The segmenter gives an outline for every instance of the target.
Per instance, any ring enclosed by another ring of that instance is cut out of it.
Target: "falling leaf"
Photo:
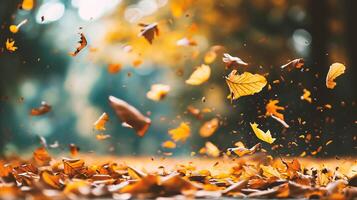
[[[150,99],[154,101],[159,101],[163,99],[168,93],[170,91],[170,87],[169,85],[161,84],[153,84],[150,91],[148,91],[146,95],[148,99]]]
[[[204,61],[206,64],[210,64],[213,63],[217,56],[217,53],[213,51],[211,51],[211,50],[207,52],[204,57]]]
[[[137,109],[126,102],[113,96],[109,96],[109,103],[115,112],[117,116],[121,121],[126,123],[135,129],[138,135],[142,137],[143,136],[144,136],[149,127],[151,123],[151,119],[147,117],[140,113]]]
[[[142,60],[138,58],[138,59],[133,60],[132,64],[134,67],[138,67],[144,62]]]
[[[154,37],[159,35],[158,23],[146,24],[142,24],[142,23],[138,25],[144,28],[142,29],[138,36],[140,37],[144,37],[150,44],[152,44]]]
[[[274,115],[270,115],[271,117],[280,123],[286,128],[287,128],[291,127],[283,120],[279,118]]]
[[[197,67],[194,72],[190,75],[189,79],[186,80],[186,84],[193,85],[199,85],[205,82],[209,79],[211,72],[210,66],[203,64],[202,65]]]
[[[96,137],[97,140],[105,140],[111,137],[110,135],[104,134],[97,134]]]
[[[305,100],[309,102],[310,104],[312,102],[312,98],[310,97],[311,93],[309,90],[305,89],[303,89],[303,94],[300,98],[301,100]]]
[[[242,96],[252,95],[261,91],[267,83],[265,77],[258,74],[252,74],[248,72],[243,72],[245,73],[238,75],[236,70],[233,70],[226,78],[226,82],[228,86],[230,91],[230,95],[227,97],[230,99],[235,100],[241,97]]]
[[[37,116],[45,114],[51,111],[52,107],[44,101],[43,102],[42,100],[41,105],[39,108],[35,108],[31,109],[30,114],[30,115],[35,116]]]
[[[237,57],[234,57],[227,53],[224,53],[222,59],[225,64],[226,64],[226,68],[228,69],[233,68],[240,66],[248,66],[248,63],[245,62],[241,59]]]
[[[258,124],[254,123],[250,123],[251,127],[253,130],[253,131],[257,137],[261,140],[270,144],[272,144],[276,139],[272,137],[269,130],[266,132],[265,132],[258,128]]]
[[[183,122],[182,122],[179,127],[178,127],[174,129],[169,130],[168,132],[172,139],[173,140],[176,142],[181,141],[181,142],[185,142],[186,140],[190,135],[190,128],[187,123]]]
[[[72,156],[76,156],[77,155],[79,151],[79,147],[78,147],[74,144],[70,144],[69,146],[70,152]]]
[[[241,157],[248,154],[253,154],[259,150],[261,149],[261,143],[257,143],[259,144],[254,145],[252,148],[248,149],[243,146],[238,147],[234,148],[228,148],[227,151],[232,152],[233,152],[239,156],[240,157]]]
[[[304,59],[302,58],[297,58],[299,59],[295,59],[289,62],[288,63],[281,66],[281,69],[283,69],[287,67],[295,68],[300,69],[304,64]]]
[[[122,65],[117,63],[118,64],[109,64],[107,68],[108,73],[112,74],[116,74],[117,73],[122,69]]]
[[[219,120],[218,118],[214,118],[204,123],[201,127],[199,131],[200,136],[203,137],[210,137],[217,129],[219,125]]]
[[[108,114],[104,112],[98,119],[94,124],[94,128],[97,130],[102,131],[106,130],[105,126],[106,124],[109,120],[109,116]]]
[[[15,45],[15,41],[12,39],[7,39],[6,42],[6,49],[11,52],[12,52],[16,51],[18,47],[14,46]]]
[[[34,6],[34,0],[23,0],[21,7],[23,9],[27,11],[32,10]]]
[[[198,43],[194,40],[190,38],[184,37],[186,38],[183,38],[179,40],[176,41],[176,45],[179,46],[196,46],[197,44]]]
[[[202,119],[203,117],[203,115],[201,111],[199,110],[201,109],[196,108],[191,105],[187,107],[187,111],[192,115],[198,119]]]
[[[27,23],[27,19],[26,19],[22,21],[17,25],[10,25],[9,30],[11,31],[9,32],[16,33],[17,33],[22,25],[26,24]]]
[[[266,116],[270,116],[273,115],[277,117],[282,120],[284,120],[284,115],[278,112],[281,110],[285,110],[285,108],[281,106],[278,106],[279,100],[269,100],[269,101],[266,106]]]
[[[33,153],[34,160],[35,160],[37,164],[41,166],[48,165],[51,159],[51,158],[45,147],[40,147],[36,149]]]
[[[330,89],[333,89],[336,85],[337,84],[334,80],[339,76],[343,74],[345,71],[345,65],[344,65],[340,63],[333,63],[330,67],[328,73],[326,77],[326,87]]]
[[[206,154],[209,156],[214,157],[218,157],[220,153],[219,148],[218,150],[217,146],[210,142],[206,142],[205,144]]]
[[[162,147],[172,149],[176,148],[176,143],[175,143],[172,141],[168,140],[162,143]]]
[[[75,51],[70,53],[71,56],[76,56],[81,50],[87,46],[87,40],[83,33],[80,33],[80,41],[78,42],[79,44]]]

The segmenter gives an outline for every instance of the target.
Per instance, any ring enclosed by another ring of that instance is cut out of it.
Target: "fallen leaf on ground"
[[[137,109],[126,102],[113,96],[109,96],[109,103],[115,112],[118,118],[123,122],[131,126],[132,128],[136,130],[137,134],[142,137],[143,136],[144,136],[148,129],[151,123],[151,119],[147,117],[140,113]]]
[[[344,65],[340,63],[333,63],[330,67],[328,73],[326,77],[326,87],[330,89],[333,89],[336,85],[337,84],[334,80],[339,76],[343,74],[345,71],[345,65]]]
[[[269,130],[266,132],[265,132],[258,128],[258,124],[254,123],[250,123],[251,127],[253,130],[253,131],[257,137],[261,140],[270,144],[272,144],[276,139],[272,137]]]
[[[252,95],[261,91],[267,83],[265,77],[258,74],[252,74],[248,72],[244,72],[243,74],[236,74],[237,72],[238,71],[234,70],[226,77],[226,82],[228,86],[230,91],[230,95],[227,97],[230,99],[235,100],[243,96]]]
[[[187,123],[183,122],[177,128],[169,130],[168,133],[175,142],[182,141],[180,142],[185,142],[186,140],[190,135],[190,128]]]
[[[197,67],[195,70],[185,82],[190,85],[199,85],[205,82],[209,79],[211,74],[211,70],[209,66],[204,64],[201,64],[203,65]]]

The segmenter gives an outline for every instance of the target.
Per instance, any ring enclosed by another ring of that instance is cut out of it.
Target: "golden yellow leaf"
[[[94,128],[97,130],[104,131],[102,130],[106,130],[105,125],[108,120],[109,122],[109,117],[107,113],[106,115],[105,111],[94,124]]]
[[[21,7],[22,9],[27,10],[27,11],[32,10],[32,9],[34,5],[34,0],[23,0]]]
[[[252,95],[256,93],[260,92],[267,83],[265,77],[258,74],[252,74],[248,72],[243,72],[245,73],[238,75],[236,70],[233,70],[226,78],[226,82],[230,90],[230,94],[228,98],[233,100],[237,99],[242,96]]]
[[[310,97],[311,93],[309,90],[305,89],[303,89],[303,94],[300,98],[302,99],[300,100],[305,100],[309,102],[310,104],[312,102],[312,98]]]
[[[281,106],[278,106],[279,100],[269,100],[268,104],[266,106],[266,115],[269,116],[273,115],[282,120],[284,120],[284,115],[280,113],[279,114],[279,110],[285,110],[285,108]]]
[[[274,167],[270,166],[268,166],[260,165],[260,169],[261,168],[263,172],[263,176],[267,177],[268,178],[276,177],[279,178],[283,178],[279,172]]]
[[[205,144],[206,154],[209,156],[214,157],[218,157],[220,152],[219,153],[219,148],[218,150],[217,146],[210,142],[206,142]]]
[[[163,99],[168,93],[170,91],[170,87],[169,85],[161,84],[153,84],[150,91],[148,91],[146,95],[148,99],[150,99],[154,101],[159,101]]]
[[[326,87],[330,89],[333,89],[336,85],[337,83],[333,80],[335,79],[339,76],[345,72],[345,65],[344,65],[340,63],[333,63],[330,67],[328,73],[326,77]]]
[[[100,133],[102,134],[97,134],[96,137],[97,140],[105,140],[111,137],[110,135],[104,134]]]
[[[12,52],[16,51],[18,47],[14,46],[15,42],[13,39],[7,39],[6,42],[6,49],[11,52]]]
[[[27,19],[26,19],[22,21],[17,25],[10,25],[9,28],[10,32],[15,33],[17,33],[19,30],[21,26],[27,23]]]
[[[187,81],[186,79],[186,84],[193,85],[199,85],[205,82],[209,79],[211,72],[210,66],[203,64],[202,65],[197,67],[193,73],[191,75]]]
[[[175,143],[172,141],[168,140],[162,143],[162,147],[171,149],[176,148],[176,143]]]
[[[266,132],[265,132],[258,128],[258,124],[254,123],[250,123],[251,127],[253,130],[253,131],[257,137],[261,140],[270,144],[272,144],[276,139],[272,137],[269,130]]]
[[[214,118],[204,123],[201,127],[199,131],[200,136],[203,137],[209,137],[215,132],[219,125],[219,120],[218,118]]]
[[[176,142],[180,141],[184,142],[190,135],[190,128],[187,123],[183,122],[182,122],[179,127],[178,127],[174,129],[169,130],[169,132],[168,132],[172,139]]]
[[[204,62],[207,64],[211,64],[216,59],[217,55],[215,51],[210,50],[210,51],[207,52],[204,57]]]

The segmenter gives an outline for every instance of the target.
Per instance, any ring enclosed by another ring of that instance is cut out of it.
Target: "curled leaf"
[[[110,135],[104,134],[97,134],[96,137],[97,140],[105,140],[111,137]]]
[[[123,122],[124,122],[134,128],[139,136],[144,136],[149,127],[151,123],[151,119],[147,117],[140,113],[137,109],[126,102],[113,96],[109,96],[109,103],[115,112],[118,118]]]
[[[295,68],[300,69],[304,64],[304,59],[302,58],[297,58],[299,59],[295,59],[289,62],[288,63],[281,66],[281,69],[283,69],[287,67]]]
[[[66,175],[73,176],[79,174],[81,173],[79,172],[83,169],[84,165],[84,161],[80,159],[63,159],[63,161],[64,171],[63,171]]]
[[[245,73],[238,75],[236,70],[233,70],[226,78],[226,82],[228,86],[230,91],[230,96],[229,94],[228,98],[233,100],[237,99],[242,96],[252,95],[256,93],[260,92],[267,83],[265,77],[258,74],[252,74],[248,72],[243,72]]]
[[[81,50],[87,46],[87,40],[83,33],[80,33],[80,41],[78,41],[79,44],[75,51],[70,53],[71,56],[76,56]]]
[[[222,61],[226,64],[226,68],[228,69],[233,68],[240,66],[248,66],[248,63],[244,62],[243,60],[238,57],[234,57],[227,53],[224,53],[223,56]]]
[[[199,131],[200,136],[203,137],[210,137],[217,129],[219,125],[219,120],[218,118],[214,118],[204,123],[201,127]]]
[[[198,43],[194,40],[190,38],[184,37],[186,38],[183,38],[177,41],[176,44],[178,46],[196,46],[197,44]]]
[[[41,105],[39,108],[35,108],[31,109],[30,114],[30,115],[35,116],[37,116],[45,114],[51,111],[52,107],[44,101],[43,102],[42,100]]]
[[[270,144],[272,144],[276,139],[272,137],[269,130],[266,132],[265,132],[258,128],[258,124],[254,123],[250,123],[252,129],[256,136],[261,140]]]
[[[211,70],[209,66],[204,64],[201,64],[203,65],[197,67],[194,72],[190,75],[189,79],[186,80],[186,84],[193,85],[199,85],[207,81],[209,78],[211,74]]]
[[[144,28],[142,29],[138,36],[140,37],[144,37],[150,44],[152,44],[154,37],[159,35],[158,23],[146,24],[144,24],[142,23],[138,25]]]
[[[150,91],[148,91],[146,95],[148,99],[150,99],[154,101],[159,101],[163,99],[168,93],[170,91],[170,87],[169,85],[161,84],[153,84]]]
[[[182,122],[179,127],[178,127],[174,129],[169,130],[168,133],[175,142],[181,141],[182,142],[186,141],[186,140],[190,135],[190,128],[187,123],[183,122]]]
[[[343,74],[345,71],[345,65],[344,65],[340,63],[333,63],[330,67],[328,73],[326,77],[326,87],[330,89],[333,89],[336,85],[337,84],[334,80],[339,76]]]
[[[231,152],[233,152],[239,156],[240,157],[241,157],[248,154],[253,154],[259,150],[261,149],[261,143],[257,143],[259,144],[254,145],[252,148],[248,149],[243,146],[234,148],[228,148],[227,150]]]
[[[94,128],[97,130],[101,131],[106,130],[105,126],[106,124],[109,120],[109,116],[108,114],[104,112],[98,119],[94,124]]]

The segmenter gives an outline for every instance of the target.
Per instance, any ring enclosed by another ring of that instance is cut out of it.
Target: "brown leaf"
[[[80,174],[80,173],[84,166],[84,161],[80,159],[64,159],[62,160],[64,168],[64,173],[69,176],[71,177],[75,175]]]
[[[238,57],[234,57],[227,53],[224,53],[223,56],[222,61],[223,59],[223,61],[226,65],[226,69],[235,68],[237,68],[239,66],[248,66],[248,63],[244,62],[243,60]]]
[[[243,146],[243,147],[230,148],[226,149],[231,152],[233,152],[239,156],[240,157],[241,157],[248,154],[253,154],[261,149],[261,143],[257,143],[259,144],[254,145],[252,148],[248,149]]]
[[[152,44],[154,37],[159,35],[158,23],[146,24],[142,24],[142,23],[138,25],[144,28],[142,29],[138,36],[141,37],[143,36],[150,44]]]
[[[45,114],[49,112],[50,112],[52,107],[44,101],[43,102],[42,100],[41,105],[39,108],[35,108],[31,109],[30,114],[30,115],[35,116],[37,116]]]
[[[115,112],[118,118],[123,122],[129,125],[134,128],[139,136],[144,136],[149,127],[151,123],[151,119],[147,117],[140,113],[137,109],[126,102],[113,96],[109,96],[109,103]]]
[[[87,42],[86,38],[83,33],[79,33],[80,35],[80,41],[78,41],[79,44],[75,51],[70,53],[71,56],[76,56],[81,50],[87,46]]]
[[[290,68],[295,68],[300,69],[304,64],[304,59],[302,58],[297,58],[299,59],[295,59],[289,62],[288,63],[281,66],[281,69],[283,69],[287,67]]]
[[[58,189],[60,189],[64,186],[61,184],[60,177],[59,175],[55,175],[51,172],[47,170],[46,170],[42,172],[41,173],[41,179],[48,185],[53,188]]]
[[[45,147],[40,147],[36,149],[33,153],[34,160],[35,160],[37,164],[41,166],[48,165],[51,159],[51,158],[47,151]]]

